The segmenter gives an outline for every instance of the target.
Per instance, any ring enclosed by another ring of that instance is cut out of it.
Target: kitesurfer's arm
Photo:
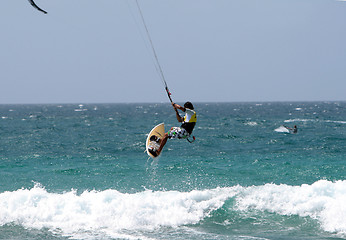
[[[294,130],[293,129],[283,125],[286,129],[290,130]]]
[[[173,103],[172,104],[172,105],[175,110],[178,109],[185,112],[185,108],[177,104]],[[178,122],[183,122],[184,118],[179,115],[178,111],[176,111],[176,115]]]

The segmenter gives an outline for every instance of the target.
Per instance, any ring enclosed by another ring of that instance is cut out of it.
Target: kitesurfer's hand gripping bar
[[[174,104],[171,97],[171,94],[167,86],[165,88],[170,101],[172,104],[177,115],[178,114],[180,116],[178,112],[177,108],[174,107]]]

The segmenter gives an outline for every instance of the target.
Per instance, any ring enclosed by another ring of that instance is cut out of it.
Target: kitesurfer
[[[179,127],[173,127],[166,133],[162,139],[158,139],[156,140],[160,143],[160,147],[156,150],[149,149],[149,151],[152,155],[156,157],[160,154],[168,139],[172,139],[176,138],[181,139],[186,139],[191,135],[194,128],[196,124],[197,120],[196,112],[194,110],[193,104],[190,102],[186,102],[183,107],[177,104],[172,102],[172,105],[176,112],[176,115],[178,122],[182,122],[182,125]],[[185,112],[185,116],[181,117],[178,112],[177,109],[181,110],[181,111]]]
[[[293,128],[291,128],[284,126],[286,128],[292,132],[293,133],[297,133],[298,129],[296,125],[295,124]]]

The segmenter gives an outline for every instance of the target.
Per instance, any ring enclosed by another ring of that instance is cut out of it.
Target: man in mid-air
[[[172,104],[172,105],[176,112],[176,116],[178,121],[183,123],[180,127],[173,127],[166,133],[162,139],[151,139],[157,141],[160,143],[160,147],[156,150],[149,149],[149,151],[154,157],[158,156],[161,152],[167,141],[167,139],[172,139],[176,138],[181,139],[186,139],[191,135],[194,128],[196,124],[197,120],[196,112],[194,110],[193,104],[190,102],[186,102],[183,107],[177,104],[173,103]],[[177,109],[181,110],[181,111],[185,112],[185,116],[181,117],[178,112]]]

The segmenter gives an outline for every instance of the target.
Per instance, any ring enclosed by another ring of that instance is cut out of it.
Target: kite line
[[[170,91],[169,91],[167,83],[161,66],[156,52],[146,23],[144,17],[143,13],[140,7],[138,0],[135,0],[137,5],[138,10],[140,14],[142,22],[146,31],[146,34],[151,46],[152,51],[155,58],[156,66],[155,66],[158,73],[165,87],[166,92],[171,103],[173,104]],[[186,138],[189,143],[191,143],[195,141],[195,136],[192,136],[193,139],[191,140],[188,138]],[[176,114],[180,116],[178,111],[176,107],[173,106],[176,113]]]
[[[147,25],[145,21],[144,16],[139,4],[138,0],[135,0],[137,5],[138,10],[140,14],[142,22],[144,26],[146,33],[148,39],[154,56],[156,64],[156,69],[165,87],[166,92],[171,103],[173,103],[171,96],[171,94],[168,88],[167,82],[166,82],[164,74],[161,66],[156,52],[154,47],[153,42],[150,35]],[[175,111],[178,112],[176,108],[175,107]]]

